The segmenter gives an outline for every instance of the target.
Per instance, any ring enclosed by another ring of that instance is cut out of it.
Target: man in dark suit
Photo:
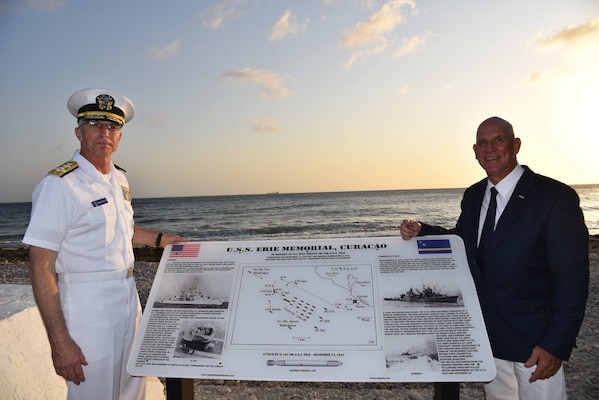
[[[476,286],[498,373],[492,382],[485,384],[486,399],[566,399],[566,393],[562,362],[569,358],[584,316],[589,281],[588,234],[576,192],[567,185],[535,173],[529,168],[518,163],[516,158],[522,141],[515,137],[511,123],[497,117],[492,117],[482,122],[478,128],[473,150],[479,163],[488,177],[466,189],[461,204],[461,214],[454,229],[450,230],[409,220],[403,220],[400,230],[402,237],[407,240],[419,235],[455,233],[463,239],[470,269]],[[497,210],[491,213],[491,233],[479,244],[488,208]],[[491,187],[497,190],[496,201],[491,201]]]

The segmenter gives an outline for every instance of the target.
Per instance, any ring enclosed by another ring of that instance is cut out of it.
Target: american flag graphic
[[[169,255],[169,257],[197,257],[199,253],[200,249],[200,243],[194,244],[176,244],[172,245]]]

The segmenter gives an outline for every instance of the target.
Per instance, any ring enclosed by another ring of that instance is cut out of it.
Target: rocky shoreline
[[[333,382],[329,383],[311,382],[236,381],[216,380],[194,380],[195,400],[212,400],[231,399],[242,400],[265,399],[314,399],[370,399],[424,400],[433,398],[433,385],[429,383],[373,383]],[[591,277],[585,318],[578,339],[577,348],[573,351],[570,361],[565,363],[568,398],[575,400],[599,400],[599,234],[590,237],[589,248],[590,271]],[[146,303],[162,252],[161,248],[135,247],[136,260],[134,274],[138,288],[142,305]],[[0,284],[18,284],[29,285],[28,266],[28,252],[26,248],[17,249],[0,249]],[[474,400],[485,399],[481,383],[460,383],[460,400]]]

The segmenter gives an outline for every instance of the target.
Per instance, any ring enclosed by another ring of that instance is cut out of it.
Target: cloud
[[[262,97],[287,97],[289,94],[289,89],[284,86],[284,80],[280,74],[271,71],[259,70],[253,70],[247,67],[240,70],[234,71],[227,71],[220,75],[220,79],[222,79],[233,82],[242,83],[248,82],[253,83],[257,83],[262,86]]]
[[[67,0],[27,0],[27,5],[28,7],[36,9],[40,11],[52,11],[59,8],[64,6],[67,4]]]
[[[394,57],[397,58],[409,55],[425,45],[429,36],[432,34],[427,33],[419,37],[419,36],[415,35],[407,39],[403,39],[401,45],[395,50]]]
[[[271,30],[270,35],[270,40],[271,42],[284,39],[288,35],[296,35],[305,28],[298,25],[295,15],[291,11],[287,10],[276,23]]]
[[[546,71],[536,71],[530,75],[526,81],[527,84],[534,85],[541,84],[542,82],[547,81],[550,77],[550,73]]]
[[[531,45],[535,47],[538,51],[543,51],[556,49],[568,45],[574,45],[587,43],[594,44],[599,43],[599,18],[593,18],[595,19],[590,19],[585,23],[575,26],[569,26],[555,33],[548,33],[540,32],[531,41]]]
[[[387,46],[387,42],[386,41],[365,51],[356,51],[351,55],[349,60],[344,66],[345,68],[349,68],[353,65],[355,61],[367,58],[367,57],[375,55],[380,53],[384,51]]]
[[[275,117],[269,117],[265,118],[257,118],[247,122],[251,128],[253,132],[258,133],[266,133],[268,134],[277,133],[281,130],[278,125]]]
[[[162,60],[171,57],[177,56],[180,51],[180,39],[172,42],[164,47],[160,48],[154,48],[150,49],[150,53],[152,57],[157,60]]]
[[[345,67],[350,67],[356,60],[377,54],[385,50],[388,43],[388,35],[400,24],[404,21],[404,17],[400,9],[405,5],[409,5],[413,11],[417,4],[412,0],[392,0],[387,2],[365,22],[358,23],[353,30],[344,32],[342,36],[342,46],[354,51]]]
[[[237,9],[237,7],[244,2],[243,1],[235,0],[224,0],[214,5],[214,6],[207,14],[203,21],[203,26],[207,28],[216,30],[221,28],[224,25],[225,21],[233,18],[240,14]]]

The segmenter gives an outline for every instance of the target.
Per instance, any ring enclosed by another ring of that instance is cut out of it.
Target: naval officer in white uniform
[[[34,189],[31,217],[23,242],[30,246],[30,277],[35,298],[47,331],[52,351],[52,358],[56,372],[67,380],[68,399],[143,399],[145,394],[145,378],[129,376],[125,368],[141,314],[141,308],[132,271],[134,264],[133,243],[164,247],[169,244],[187,240],[179,236],[169,235],[135,226],[128,182],[123,170],[112,162],[111,156],[119,147],[122,126],[133,118],[134,106],[128,98],[115,91],[107,89],[85,89],[73,94],[68,101],[68,109],[78,121],[74,132],[81,145],[71,160],[52,170]]]

